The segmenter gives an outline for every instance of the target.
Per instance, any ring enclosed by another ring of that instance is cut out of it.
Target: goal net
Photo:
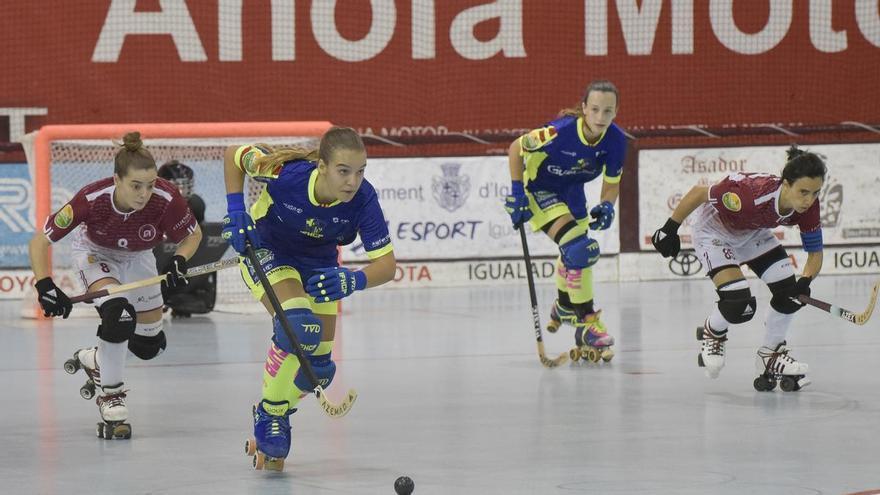
[[[174,159],[185,164],[194,170],[194,192],[206,202],[204,223],[221,222],[226,211],[223,169],[223,156],[226,147],[233,144],[264,143],[275,146],[291,146],[316,147],[320,137],[331,124],[327,122],[279,122],[275,123],[170,124],[138,124],[47,126],[25,137],[24,144],[36,199],[34,210],[35,229],[42,229],[46,217],[69,201],[76,192],[89,183],[112,175],[114,157],[122,137],[126,132],[139,131],[146,146],[154,156],[158,166]],[[242,281],[237,267],[217,272],[217,295],[215,311],[251,312],[264,310],[253,299]],[[70,295],[81,293],[81,286],[73,277],[73,263],[70,254],[70,235],[53,245],[50,256],[54,279]],[[245,197],[248,208],[258,197],[264,186],[261,182],[246,179]],[[29,294],[22,316],[34,316],[37,310],[29,304],[36,299]],[[94,315],[85,305],[76,305],[76,313]],[[236,256],[230,248],[223,257]]]

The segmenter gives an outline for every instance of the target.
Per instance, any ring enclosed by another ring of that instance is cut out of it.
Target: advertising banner
[[[34,231],[32,206],[33,202],[33,191],[26,164],[0,164],[0,261],[0,267],[26,267],[30,265],[28,257],[28,244]]]
[[[683,196],[695,185],[712,185],[731,173],[744,172],[769,173],[780,176],[786,160],[786,146],[752,147],[658,150],[642,150],[639,155],[639,193],[640,241],[642,250],[652,250],[651,237],[654,231],[663,225]],[[804,148],[824,157],[828,171],[824,185],[818,197],[825,245],[874,244],[880,242],[880,200],[877,196],[877,188],[880,183],[880,144],[848,144],[844,145],[817,145]],[[773,230],[784,246],[801,248],[801,240],[797,227],[779,227]],[[683,223],[679,232],[683,248],[691,247],[691,229],[693,215]]]

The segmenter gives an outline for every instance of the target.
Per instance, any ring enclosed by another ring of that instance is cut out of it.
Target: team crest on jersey
[[[138,233],[139,238],[143,241],[147,242],[151,241],[156,237],[157,233],[156,227],[151,224],[145,224],[140,227]]]
[[[742,203],[740,197],[736,193],[730,192],[725,192],[722,197],[722,202],[725,207],[729,210],[735,212],[740,211],[742,207]]]
[[[467,175],[458,175],[462,164],[456,163],[445,163],[440,165],[443,173],[443,176],[434,176],[432,180],[432,193],[439,206],[450,212],[454,211],[461,207],[465,202],[469,194],[470,188],[470,177]]]
[[[299,231],[305,235],[313,238],[320,239],[324,237],[324,229],[327,223],[322,220],[315,218],[308,218],[305,222],[306,228]]]
[[[556,128],[551,126],[544,128],[536,129],[531,131],[522,138],[521,143],[522,148],[527,151],[536,151],[551,141],[557,134]]]
[[[65,229],[69,227],[72,224],[74,216],[73,209],[71,205],[67,204],[57,213],[54,219],[54,223],[58,228]]]

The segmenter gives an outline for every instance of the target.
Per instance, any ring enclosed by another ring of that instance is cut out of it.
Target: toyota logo
[[[702,269],[702,264],[699,258],[692,252],[681,252],[669,261],[669,268],[672,273],[681,276],[689,276],[699,273]]]

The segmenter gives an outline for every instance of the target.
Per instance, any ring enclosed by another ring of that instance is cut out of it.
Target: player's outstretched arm
[[[680,224],[695,210],[700,206],[708,201],[709,186],[694,186],[681,200],[669,218]]]

